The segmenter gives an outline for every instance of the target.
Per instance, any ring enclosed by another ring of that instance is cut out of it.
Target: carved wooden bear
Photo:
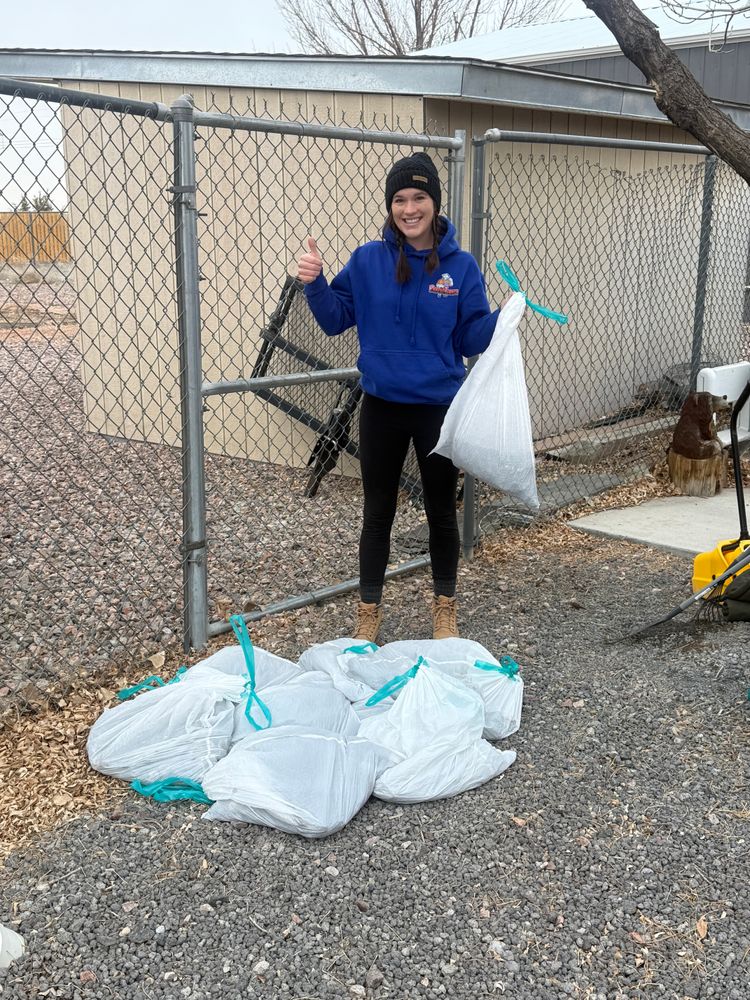
[[[729,405],[723,398],[714,396],[707,392],[694,392],[689,394],[683,406],[674,432],[671,448],[678,454],[690,459],[706,459],[721,454],[722,446],[717,437],[713,417],[715,411],[728,409]]]
[[[706,392],[697,392],[689,394],[682,408],[667,455],[671,481],[684,495],[699,496],[711,496],[720,491],[726,463],[722,446],[717,437],[713,417],[714,412],[732,409],[725,399]]]

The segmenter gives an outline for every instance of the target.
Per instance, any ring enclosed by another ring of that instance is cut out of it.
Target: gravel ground
[[[4,999],[47,997],[153,1000],[238,996],[304,999],[359,996],[391,998],[506,996],[530,1000],[718,997],[745,1000],[750,969],[750,801],[749,626],[674,623],[639,641],[618,639],[631,626],[663,613],[689,591],[689,561],[629,544],[590,538],[557,524],[506,535],[461,573],[462,631],[497,653],[510,650],[524,667],[526,697],[521,731],[506,743],[518,749],[518,762],[500,779],[453,800],[405,808],[371,801],[341,834],[316,843],[255,827],[202,823],[199,805],[164,806],[117,794],[95,811],[84,813],[9,857],[0,873],[0,920],[17,928],[29,942],[28,954],[0,980]],[[296,657],[308,644],[347,631],[350,603],[344,600],[264,622],[263,645]],[[385,640],[429,635],[425,574],[389,586]]]

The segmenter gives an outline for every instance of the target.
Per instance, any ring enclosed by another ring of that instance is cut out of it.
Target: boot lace
[[[368,638],[372,641],[372,637],[377,633],[379,625],[380,606],[376,604],[370,605],[360,604],[358,608],[357,631],[358,637]]]
[[[379,610],[377,605],[370,606],[363,606],[359,608],[359,621],[360,625],[369,626],[373,626],[377,623]]]
[[[455,602],[446,600],[446,601],[437,600],[435,603],[435,615],[434,622],[435,630],[448,630],[455,631],[456,625],[456,609]]]

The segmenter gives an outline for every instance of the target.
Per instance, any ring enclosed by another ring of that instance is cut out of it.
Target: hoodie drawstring
[[[414,302],[410,334],[410,346],[413,347],[416,345],[416,336],[415,334],[417,318],[417,311],[419,302],[419,298],[424,280],[424,274],[425,270],[423,266],[423,273],[419,278],[416,293],[414,298]]]

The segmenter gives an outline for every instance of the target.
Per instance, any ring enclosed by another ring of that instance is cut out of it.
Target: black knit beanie
[[[395,162],[387,175],[385,188],[386,204],[386,209],[390,211],[393,198],[398,191],[405,188],[416,188],[424,191],[434,200],[436,213],[439,213],[441,205],[441,186],[436,168],[432,160],[426,153],[418,152],[410,156],[403,158]]]

